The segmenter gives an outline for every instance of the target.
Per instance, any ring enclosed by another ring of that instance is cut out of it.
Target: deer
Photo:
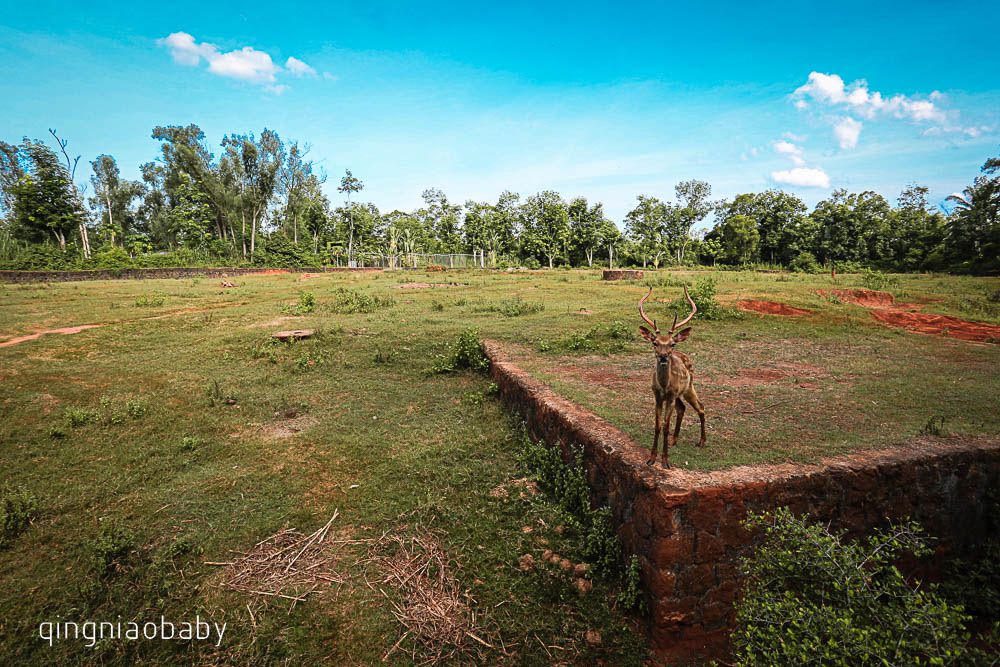
[[[704,408],[695,389],[693,379],[693,364],[687,355],[674,349],[677,344],[687,339],[691,333],[691,327],[680,329],[690,322],[697,312],[697,306],[684,286],[684,295],[691,307],[691,313],[678,324],[676,313],[673,324],[667,334],[663,335],[655,322],[646,315],[644,305],[653,291],[652,286],[639,302],[639,314],[649,327],[639,326],[641,336],[652,344],[657,359],[652,381],[652,387],[656,404],[654,436],[648,465],[655,465],[657,448],[662,426],[663,447],[662,456],[663,468],[670,468],[668,454],[669,448],[676,444],[685,410],[685,402],[695,410],[700,420],[700,440],[697,446],[704,447],[706,440],[706,420]],[[671,418],[676,409],[677,416],[672,438],[669,433]]]

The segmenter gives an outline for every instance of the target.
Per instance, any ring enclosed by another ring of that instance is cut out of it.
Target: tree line
[[[0,264],[14,268],[54,268],[158,262],[162,265],[207,262],[289,265],[349,264],[377,259],[393,267],[418,254],[466,253],[480,266],[554,266],[720,264],[737,266],[763,264],[813,271],[830,266],[868,266],[896,270],[946,270],[980,273],[1000,271],[1000,158],[990,159],[963,193],[948,197],[949,211],[929,205],[927,187],[910,185],[893,205],[878,193],[837,190],[810,210],[797,196],[778,190],[740,194],[730,200],[713,200],[711,185],[696,179],[676,184],[672,201],[642,194],[620,225],[608,218],[601,203],[546,190],[526,197],[505,190],[495,202],[452,203],[439,188],[423,191],[423,206],[412,211],[381,212],[375,204],[360,200],[364,182],[348,170],[335,188],[343,201],[332,202],[323,189],[328,177],[310,157],[308,144],[284,140],[275,132],[225,135],[216,154],[208,145],[203,130],[195,125],[154,127],[152,137],[160,142],[159,156],[141,166],[140,180],[125,180],[114,157],[102,154],[90,162],[89,183],[77,185],[78,157],[71,158],[66,140],[50,129],[56,148],[41,140],[24,138],[18,145],[0,141]],[[714,226],[698,229],[712,215]]]

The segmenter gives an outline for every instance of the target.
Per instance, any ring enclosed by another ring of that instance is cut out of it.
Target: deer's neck
[[[670,372],[673,361],[673,355],[668,355],[664,361],[657,358],[655,372],[657,383],[660,387],[665,388],[668,386]]]

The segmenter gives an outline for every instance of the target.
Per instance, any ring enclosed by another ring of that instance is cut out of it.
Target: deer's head
[[[684,286],[684,295],[691,307],[691,313],[679,323],[675,313],[673,325],[665,335],[661,333],[655,321],[649,318],[644,312],[644,304],[653,291],[652,286],[644,297],[639,301],[639,312],[641,317],[652,329],[640,325],[639,331],[641,335],[652,344],[659,363],[667,363],[670,355],[675,345],[687,339],[691,332],[691,327],[680,329],[692,319],[697,311],[697,307]]]

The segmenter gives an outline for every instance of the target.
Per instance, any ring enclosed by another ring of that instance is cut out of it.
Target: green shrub
[[[88,543],[89,560],[93,568],[99,576],[107,577],[123,569],[131,560],[137,544],[135,536],[129,529],[119,522],[112,520],[102,521],[97,537]]]
[[[745,588],[736,606],[737,627],[732,635],[737,665],[945,665],[976,664],[984,655],[971,646],[965,625],[969,619],[961,607],[949,604],[933,586],[910,583],[893,564],[906,553],[922,556],[932,552],[916,524],[910,523],[876,531],[866,539],[850,540],[820,524],[811,524],[782,509],[771,514],[751,516],[746,523],[751,530],[762,530],[763,543],[743,562]]]
[[[816,274],[821,272],[822,268],[813,253],[807,251],[803,251],[790,262],[789,267],[792,271],[803,273]]]
[[[495,312],[506,317],[514,317],[541,312],[544,310],[544,304],[524,301],[519,295],[511,298],[480,305],[474,308],[474,312]]]
[[[156,294],[150,294],[146,295],[141,295],[135,299],[134,304],[137,307],[158,307],[164,305],[165,301],[165,296]]]
[[[305,315],[314,311],[316,303],[315,295],[311,292],[303,290],[299,292],[299,300],[297,304],[285,306],[282,310],[287,314],[298,315]]]
[[[899,287],[899,279],[879,271],[866,268],[861,270],[860,280],[863,287],[872,290],[884,290]]]
[[[0,501],[0,549],[7,547],[17,536],[26,531],[37,516],[38,499],[24,487],[4,488]]]
[[[596,572],[606,575],[619,575],[621,544],[613,528],[610,509],[605,507],[595,509],[591,507],[590,492],[582,460],[582,449],[575,447],[573,464],[565,464],[558,448],[548,446],[542,442],[535,442],[525,435],[518,456],[521,466],[529,472],[542,489],[552,495],[565,515],[568,524],[583,537],[583,557],[593,565]]]
[[[335,290],[333,302],[328,306],[332,312],[344,314],[369,313],[395,305],[395,300],[390,296],[371,295],[342,287]]]
[[[643,613],[645,612],[645,601],[641,585],[641,571],[638,557],[633,554],[625,571],[624,582],[622,588],[617,597],[617,602],[626,609]]]
[[[65,412],[65,418],[70,427],[76,428],[84,426],[88,424],[97,422],[100,418],[100,414],[94,410],[79,408],[67,408]]]
[[[460,334],[454,343],[448,345],[447,353],[435,355],[435,361],[428,374],[439,374],[450,373],[462,370],[486,371],[489,367],[489,361],[483,350],[477,329],[467,329]]]
[[[722,307],[716,300],[717,285],[714,277],[707,276],[698,280],[693,287],[689,290],[689,294],[697,306],[698,312],[696,317],[705,320],[716,320],[741,317],[739,311],[735,309]],[[681,293],[676,300],[668,305],[668,309],[678,314],[678,318],[684,318],[690,311],[690,305]],[[670,320],[665,319],[661,324],[668,324]]]

